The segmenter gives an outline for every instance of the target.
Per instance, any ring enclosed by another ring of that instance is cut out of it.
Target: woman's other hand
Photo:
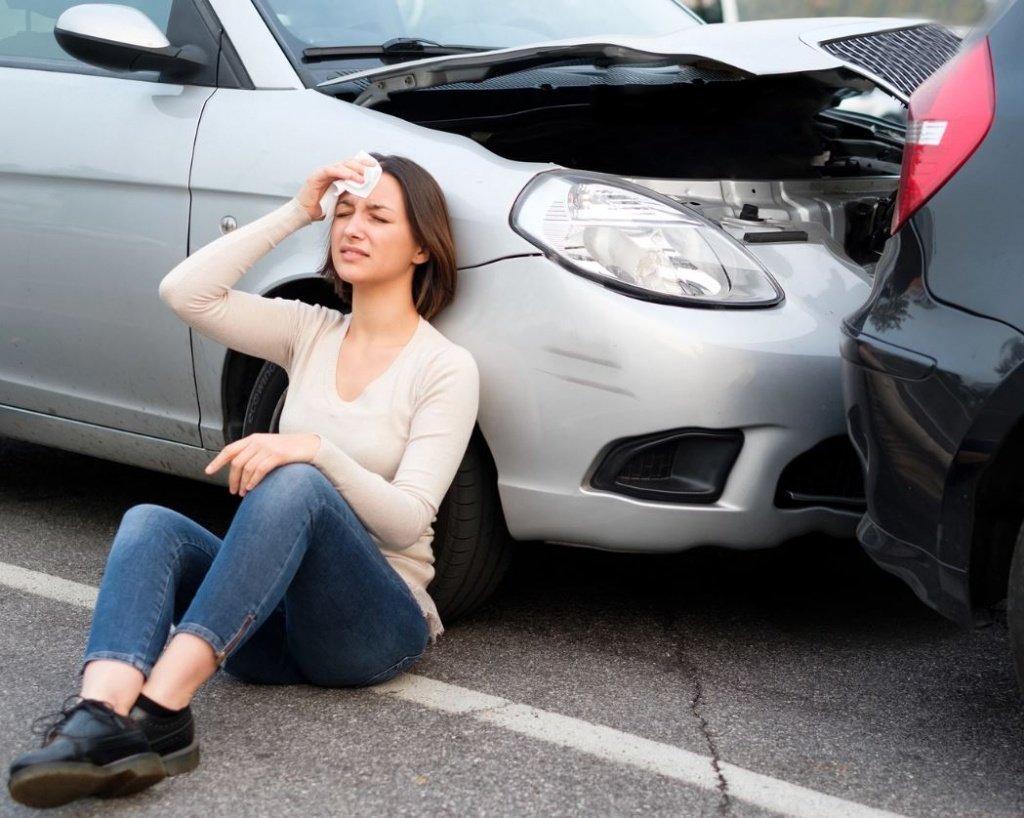
[[[247,436],[226,446],[204,470],[207,475],[212,475],[230,462],[230,472],[228,480],[230,493],[243,496],[258,485],[261,480],[275,468],[290,463],[310,463],[320,447],[320,437],[315,434],[271,434],[259,433]]]
[[[352,181],[358,184],[364,183],[363,169],[375,165],[377,161],[371,158],[361,159],[353,157],[337,163],[318,168],[308,177],[303,187],[295,197],[313,221],[322,220],[327,214],[323,213],[320,202],[330,185],[336,181]]]

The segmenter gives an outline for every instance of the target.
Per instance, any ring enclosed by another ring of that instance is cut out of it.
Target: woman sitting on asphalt
[[[431,523],[460,463],[476,418],[479,380],[473,358],[427,323],[454,297],[456,278],[454,243],[443,193],[426,170],[402,156],[362,156],[315,170],[295,198],[276,211],[211,243],[176,267],[161,283],[160,294],[184,321],[217,342],[284,367],[290,379],[278,434],[254,434],[227,445],[206,468],[208,475],[229,466],[228,489],[243,498],[223,541],[184,516],[158,506],[135,506],[125,514],[108,557],[85,654],[80,697],[57,717],[41,747],[12,762],[8,789],[17,801],[35,807],[56,806],[84,796],[125,796],[199,764],[190,701],[220,666],[245,682],[343,687],[378,684],[410,667],[443,629],[426,588],[433,575]],[[351,313],[232,290],[248,268],[293,232],[330,212],[333,217],[324,272]]]

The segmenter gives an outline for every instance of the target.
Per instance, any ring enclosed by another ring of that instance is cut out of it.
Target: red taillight
[[[994,121],[995,93],[990,48],[986,37],[956,56],[919,87],[911,97],[900,184],[891,229],[893,233],[937,191],[966,161],[982,142]]]

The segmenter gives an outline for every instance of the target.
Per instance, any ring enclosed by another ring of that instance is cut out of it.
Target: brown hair
[[[453,300],[455,294],[457,278],[454,241],[445,197],[435,179],[421,166],[406,157],[373,153],[384,171],[396,179],[402,191],[404,206],[414,240],[428,253],[428,260],[416,266],[413,277],[412,294],[416,311],[429,321]],[[352,286],[338,276],[333,264],[329,240],[326,257],[319,271],[320,275],[330,283],[345,306],[351,306]]]

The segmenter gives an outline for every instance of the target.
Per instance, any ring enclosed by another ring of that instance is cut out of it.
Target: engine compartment
[[[865,78],[846,71],[748,77],[720,65],[658,66],[572,64],[531,69],[478,82],[453,83],[394,95],[374,105],[378,110],[433,129],[468,137],[509,160],[543,162],[626,177],[695,207],[715,221],[754,214],[754,219],[821,226],[849,258],[868,268],[875,262],[885,238],[902,155],[902,124],[834,108],[842,98],[874,88]],[[361,87],[340,85],[334,92],[355,101]]]
[[[555,86],[556,78],[539,76],[527,87],[527,77],[519,82],[460,84],[394,96],[377,109],[430,128],[468,136],[500,156],[513,160],[550,162],[568,167],[620,175],[677,178],[727,179],[750,178],[773,179],[898,174],[901,155],[900,143],[872,132],[867,126],[818,116],[832,107],[845,90],[833,74],[818,78],[806,75],[741,79],[724,71],[709,82],[707,70],[689,81],[680,81],[673,75],[653,74],[663,82],[641,84],[633,82],[600,82]],[[567,74],[578,81],[589,76],[578,68]],[[863,88],[865,80],[850,81]]]

